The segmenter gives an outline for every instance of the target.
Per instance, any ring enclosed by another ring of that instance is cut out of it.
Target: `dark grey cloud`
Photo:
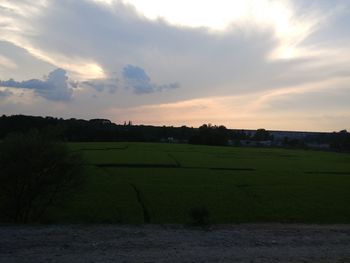
[[[140,67],[132,65],[128,65],[123,68],[122,75],[127,88],[132,88],[133,92],[137,94],[141,94],[159,92],[166,90],[178,88],[179,84],[178,83],[174,83],[159,85],[152,83],[151,79],[147,74],[144,69]]]
[[[17,81],[10,79],[6,81],[0,80],[0,87],[16,88],[29,89],[34,90],[35,94],[37,95],[53,101],[67,101],[71,100],[73,92],[73,88],[69,84],[67,75],[65,70],[59,68],[49,73],[49,74],[44,80],[34,79],[23,81]]]

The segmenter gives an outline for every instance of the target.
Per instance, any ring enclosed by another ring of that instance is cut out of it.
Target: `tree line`
[[[242,132],[234,132],[223,126],[214,126],[206,124],[198,128],[183,126],[179,127],[167,126],[133,125],[131,121],[120,124],[116,124],[106,119],[97,119],[85,120],[72,118],[68,119],[49,117],[30,116],[20,115],[6,116],[4,115],[0,117],[0,139],[5,138],[7,134],[13,133],[24,132],[34,129],[41,131],[46,129],[46,133],[52,133],[64,141],[78,142],[79,141],[124,141],[147,142],[156,142],[174,139],[180,142],[191,142],[196,144],[227,145],[227,140],[232,139],[247,138],[246,134]]]
[[[246,140],[258,142],[263,141],[276,141],[272,133],[264,129],[258,129],[252,133],[242,130],[236,130],[228,129],[222,125],[218,125],[204,124],[198,128],[183,126],[179,127],[167,126],[133,125],[131,121],[125,122],[122,124],[116,124],[107,119],[97,119],[85,120],[72,118],[68,119],[50,117],[30,116],[20,115],[6,116],[4,115],[0,117],[0,140],[5,138],[8,134],[24,132],[34,129],[40,131],[45,130],[46,134],[50,133],[54,136],[63,141],[73,142],[112,141],[155,142],[173,142],[208,145],[228,145],[230,141],[232,145],[241,145],[240,142]],[[278,146],[297,148],[306,148],[308,143],[312,142],[320,144],[329,144],[331,149],[342,151],[350,151],[350,134],[345,130],[339,132],[327,133],[311,134],[302,138],[294,138],[284,137]]]

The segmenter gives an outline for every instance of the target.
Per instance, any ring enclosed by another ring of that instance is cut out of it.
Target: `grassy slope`
[[[245,222],[302,222],[325,223],[350,223],[350,154],[278,149],[254,148],[213,147],[201,146],[140,143],[76,143],[69,146],[75,150],[82,149],[89,165],[89,178],[85,188],[62,206],[50,212],[52,222],[143,223],[143,213],[134,188],[138,189],[140,197],[150,216],[152,223],[184,223],[188,221],[187,211],[193,207],[204,206],[209,209],[212,223]],[[95,164],[122,164],[122,167],[96,167]],[[175,166],[170,168],[158,167],[161,165]],[[140,167],[132,167],[135,163]]]

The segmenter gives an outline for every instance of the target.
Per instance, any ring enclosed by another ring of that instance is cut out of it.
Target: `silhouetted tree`
[[[263,129],[258,129],[255,134],[254,133],[253,139],[257,141],[262,141],[271,140],[273,138],[267,130]]]
[[[193,144],[214,145],[227,145],[229,136],[228,131],[225,126],[214,126],[210,124],[203,124],[203,125],[199,127],[189,139],[189,143]]]
[[[131,141],[140,142],[138,141],[151,142],[168,141],[167,138],[173,138],[175,142],[188,142],[194,144],[219,145],[226,145],[230,139],[232,145],[240,145],[240,140],[252,140],[261,141],[274,139],[270,133],[264,129],[260,129],[255,132],[244,130],[231,130],[227,129],[223,126],[217,126],[209,124],[205,124],[198,128],[182,126],[183,127],[140,125],[133,125],[130,120],[119,125],[105,119],[93,119],[88,121],[74,118],[67,119],[48,117],[42,117],[18,115],[8,116],[2,115],[0,118],[0,140],[6,137],[7,134],[15,132],[24,132],[32,129],[36,129],[40,131],[50,129],[56,132],[63,141]],[[275,140],[281,140],[281,143],[289,147],[305,147],[305,143],[310,143],[329,144],[332,149],[339,151],[350,151],[349,133],[343,129],[343,131],[331,133],[325,133],[315,132],[302,137],[298,137],[296,142],[295,137],[291,136],[285,141],[277,136]]]
[[[340,132],[336,132],[332,133],[331,137],[331,141],[330,145],[333,149],[341,151],[350,151],[350,133],[345,130],[341,130]]]
[[[48,208],[65,196],[80,187],[84,181],[84,173],[83,162],[80,156],[76,153],[71,153],[65,144],[59,143],[36,131],[32,131],[26,134],[17,134],[7,137],[0,145],[0,220],[20,223],[37,222],[44,215]]]

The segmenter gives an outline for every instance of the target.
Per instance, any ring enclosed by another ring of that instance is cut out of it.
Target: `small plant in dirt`
[[[208,209],[206,207],[202,206],[197,206],[199,207],[194,207],[189,210],[188,213],[188,214],[190,218],[190,224],[196,226],[208,226],[210,223],[210,213]]]
[[[17,134],[7,137],[0,145],[0,221],[19,223],[40,222],[42,218],[50,207],[59,201],[69,197],[69,194],[77,190],[83,183],[85,178],[84,167],[82,159],[77,153],[70,152],[66,144],[60,143],[37,131],[33,131],[26,134]]]

